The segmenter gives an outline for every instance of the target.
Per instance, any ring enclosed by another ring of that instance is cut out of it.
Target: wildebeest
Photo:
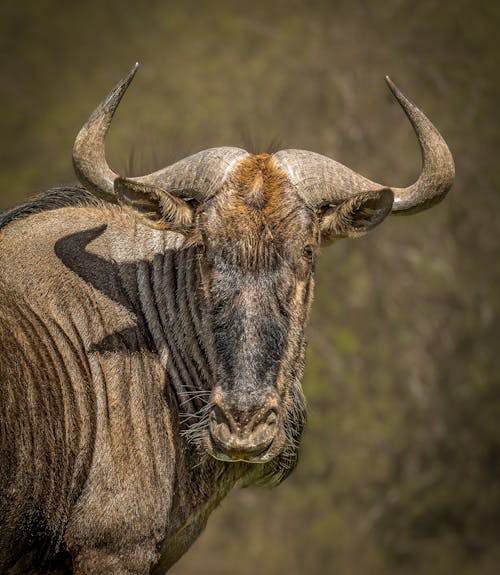
[[[305,417],[301,380],[304,365],[305,327],[312,296],[314,260],[320,244],[367,233],[392,212],[411,213],[426,209],[442,199],[452,184],[454,169],[450,150],[429,120],[388,80],[389,86],[413,125],[422,150],[422,173],[414,184],[403,189],[380,186],[323,155],[300,150],[254,155],[234,147],[208,149],[144,177],[126,178],[112,172],[105,159],[104,140],[116,108],[135,74],[136,66],[93,113],[76,138],[72,161],[81,186],[57,188],[0,215],[0,397],[1,447],[0,502],[0,573],[164,574],[198,536],[212,510],[235,484],[279,483],[293,470]]]

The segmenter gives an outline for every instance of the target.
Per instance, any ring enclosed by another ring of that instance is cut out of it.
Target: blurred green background
[[[273,0],[268,2],[87,0],[82,2],[40,0],[31,2],[3,0],[0,6],[1,133],[0,146],[0,209],[46,186],[73,181],[71,151],[74,135],[96,104],[137,59],[141,68],[117,115],[109,140],[109,161],[116,171],[131,174],[149,171],[205,147],[236,144],[264,151],[272,141],[327,154],[376,181],[395,186],[411,183],[420,169],[418,145],[407,121],[382,80],[386,73],[427,113],[449,142],[457,164],[457,181],[447,200],[431,211],[407,218],[392,218],[370,236],[326,248],[318,261],[316,295],[309,331],[308,363],[304,383],[310,414],[297,471],[279,488],[235,490],[213,515],[203,536],[171,572],[177,575],[323,574],[348,575],[487,575],[500,573],[500,468],[499,207],[500,2],[390,0],[379,2]]]

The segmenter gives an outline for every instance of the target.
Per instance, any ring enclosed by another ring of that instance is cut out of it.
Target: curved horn
[[[77,135],[73,149],[73,162],[75,173],[82,184],[96,195],[115,204],[117,200],[114,190],[114,182],[119,176],[109,168],[105,156],[105,138],[116,110],[124,94],[134,77],[138,67],[137,62],[125,78],[120,81],[93,113]],[[240,159],[249,154],[240,148],[222,147],[205,150],[151,174],[136,178],[128,178],[131,180],[161,187],[174,195],[202,200],[208,196],[221,185],[234,164]]]
[[[124,94],[134,77],[138,67],[138,63],[136,63],[125,78],[118,83],[103,102],[98,106],[81,129],[76,138],[73,149],[73,164],[75,172],[82,185],[91,191],[97,196],[112,202],[116,202],[116,197],[114,193],[113,184],[118,175],[111,170],[107,163],[105,156],[105,138],[116,110]]]
[[[132,179],[139,182],[157,186],[166,190],[173,195],[184,198],[193,198],[201,202],[209,197],[218,190],[235,164],[244,157],[250,155],[245,150],[234,147],[218,147],[201,151],[149,175]]]
[[[416,182],[407,188],[388,188],[393,191],[395,198],[392,211],[402,213],[414,213],[428,208],[440,201],[446,194],[452,185],[454,177],[454,162],[450,151],[445,141],[427,117],[409,100],[401,92],[390,79],[385,77],[389,87],[412,124],[420,144],[422,155],[422,171]],[[291,181],[296,187],[297,191],[307,204],[313,207],[324,204],[340,202],[359,192],[374,190],[388,187],[369,180],[337,162],[319,154],[300,150],[284,150],[273,155],[276,161],[288,174]]]

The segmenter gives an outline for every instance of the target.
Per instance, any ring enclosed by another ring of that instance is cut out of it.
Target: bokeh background
[[[499,207],[500,2],[458,0],[310,1],[302,0],[224,1],[39,0],[30,2],[3,0],[0,4],[0,209],[48,186],[72,181],[71,150],[74,136],[95,105],[137,59],[141,68],[118,113],[109,138],[109,161],[116,171],[132,174],[149,171],[205,147],[239,144],[260,152],[279,140],[281,147],[300,147],[328,155],[373,179],[389,185],[408,185],[421,168],[418,147],[410,126],[382,80],[388,73],[429,116],[448,141],[456,159],[457,181],[447,200],[429,212],[405,218],[392,218],[367,238],[341,242],[323,252],[317,264],[317,288],[310,326],[307,369],[304,382],[310,414],[297,471],[276,490],[248,489],[233,492],[212,517],[203,536],[171,572],[177,575],[325,574],[346,575],[492,575],[500,572],[500,466]]]

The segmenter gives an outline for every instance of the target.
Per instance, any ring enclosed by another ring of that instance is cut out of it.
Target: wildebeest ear
[[[336,239],[360,237],[370,231],[384,220],[391,211],[394,199],[394,194],[390,189],[384,188],[379,190],[362,192],[355,195],[334,206],[326,207],[320,215],[321,233],[322,242],[328,242]]]
[[[167,191],[159,187],[147,184],[135,182],[124,178],[117,178],[114,182],[114,188],[119,204],[131,211],[149,225],[157,229],[169,229],[182,232],[188,230],[191,226],[194,218],[194,208],[188,202],[174,196]]]

